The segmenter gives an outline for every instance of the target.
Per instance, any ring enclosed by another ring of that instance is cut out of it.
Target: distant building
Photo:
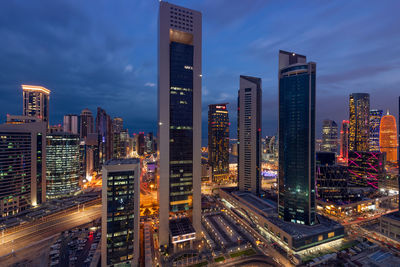
[[[79,134],[79,116],[75,114],[68,114],[64,116],[63,123],[63,131],[67,133],[75,134]]]
[[[353,187],[370,187],[374,189],[378,189],[378,185],[379,181],[384,173],[385,167],[385,154],[378,152],[353,151],[349,151],[348,166],[350,178],[350,183],[351,181]]]
[[[112,126],[112,130],[114,133],[118,133],[122,131],[124,129],[123,126],[123,119],[119,117],[115,117],[114,119],[113,117]]]
[[[369,129],[370,127],[369,138],[369,151],[374,152],[379,152],[380,150],[379,144],[380,128],[381,119],[383,115],[383,111],[382,110],[372,109],[370,112]]]
[[[80,136],[81,138],[85,138],[90,134],[95,132],[94,129],[94,120],[92,112],[88,109],[83,109],[80,115]]]
[[[13,115],[7,114],[6,123],[9,124],[21,124],[26,123],[39,122],[42,120],[36,117],[27,116]]]
[[[322,130],[322,140],[321,151],[326,152],[332,152],[337,153],[338,127],[335,121],[327,119],[323,121]]]
[[[335,165],[317,165],[316,174],[316,189],[318,198],[328,202],[341,203],[339,202],[347,201],[349,197],[348,190],[349,172],[347,166]]]
[[[155,152],[155,139],[152,132],[148,132],[146,136],[145,149],[147,154],[151,154]]]
[[[49,102],[50,90],[45,88],[41,86],[29,85],[22,85],[23,93],[23,115],[26,116],[37,117],[42,120],[46,122],[48,128],[49,122]]]
[[[51,133],[56,133],[63,132],[63,126],[60,124],[56,125],[50,125],[49,128],[48,132]]]
[[[145,151],[145,139],[144,132],[139,132],[139,133],[135,135],[135,143],[136,151],[139,156],[143,156]]]
[[[312,62],[306,63],[306,56],[284,51],[279,51],[279,138],[279,180],[278,184],[279,188],[279,199],[278,203],[279,213],[279,217],[285,221],[308,225],[316,225],[315,194],[315,120],[316,63]]]
[[[347,163],[348,156],[349,146],[349,121],[347,120],[343,120],[340,134],[340,158],[344,159]]]
[[[101,170],[101,168],[99,160],[99,142],[98,135],[94,133],[89,133],[86,138],[83,139],[83,144],[81,140],[81,146],[83,146],[83,148],[81,148],[82,154],[80,155],[81,161],[81,167],[83,170],[84,178],[89,178],[95,170],[97,172]]]
[[[336,163],[336,157],[334,152],[316,152],[316,164],[319,165],[323,166],[330,165],[335,165]]]
[[[139,190],[140,168],[140,159],[124,159],[122,160],[112,160],[108,161],[103,165],[102,176],[102,231],[101,248],[102,266],[138,266],[140,253],[139,248],[140,237],[139,233],[140,211],[140,204],[139,200],[140,196]]]
[[[229,178],[229,117],[226,103],[221,104],[215,104],[209,105],[208,118],[208,163],[211,168],[212,174],[212,181],[218,183]]]
[[[350,130],[349,139],[349,151],[369,151],[369,128],[370,102],[370,98],[369,94],[365,93],[354,93],[350,94],[349,107],[349,112],[350,116],[349,121],[349,132]]]
[[[240,191],[249,191],[258,195],[261,193],[261,161],[262,153],[261,149],[262,107],[261,103],[262,97],[261,78],[240,75],[240,88],[238,92],[238,113],[237,117],[238,121],[238,187]]]
[[[79,150],[79,137],[77,134],[63,133],[55,133],[47,135],[47,143],[46,148],[47,152],[46,165],[47,170],[46,183],[46,195],[48,199],[58,198],[68,196],[75,194],[80,191],[79,182],[80,171]]]
[[[45,143],[47,124],[44,122],[32,122],[34,123],[12,124],[0,124],[0,216],[3,217],[15,214],[33,206],[40,204],[46,200],[46,152]]]
[[[386,158],[387,162],[393,163],[397,163],[397,152],[398,147],[397,132],[396,120],[394,116],[393,115],[389,115],[388,111],[387,115],[383,116],[381,120],[380,127],[380,150],[382,153],[386,153]]]
[[[102,164],[106,161],[112,158],[113,153],[112,136],[112,122],[110,116],[106,113],[107,112],[99,107],[97,108],[96,127],[96,132],[99,136],[99,158],[100,164]]]
[[[121,131],[113,133],[113,159],[122,159],[127,157],[128,155],[129,139],[129,135],[128,130],[121,130]]]

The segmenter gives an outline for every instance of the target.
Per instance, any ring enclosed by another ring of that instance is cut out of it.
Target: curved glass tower
[[[397,145],[398,147],[397,138],[397,133],[396,120],[394,116],[387,113],[387,115],[383,116],[381,120],[380,127],[380,149],[381,153],[386,152],[386,158],[387,162],[396,163],[397,161]]]

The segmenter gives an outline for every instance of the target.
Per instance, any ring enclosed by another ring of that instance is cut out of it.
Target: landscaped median
[[[235,252],[230,254],[230,257],[233,258],[241,256],[251,256],[256,254],[256,253],[253,248],[241,251]]]

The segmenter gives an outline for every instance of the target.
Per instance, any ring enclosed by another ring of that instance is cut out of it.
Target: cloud
[[[126,73],[132,72],[133,70],[133,66],[130,64],[129,64],[125,66],[124,71]]]
[[[145,85],[147,87],[156,87],[156,84],[151,82],[146,82]]]

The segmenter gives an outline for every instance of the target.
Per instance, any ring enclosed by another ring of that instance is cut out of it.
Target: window
[[[330,232],[329,234],[328,232],[328,238],[334,237],[335,235],[335,233],[334,232]]]
[[[319,235],[318,237],[318,241],[322,241],[323,239],[323,235]]]

